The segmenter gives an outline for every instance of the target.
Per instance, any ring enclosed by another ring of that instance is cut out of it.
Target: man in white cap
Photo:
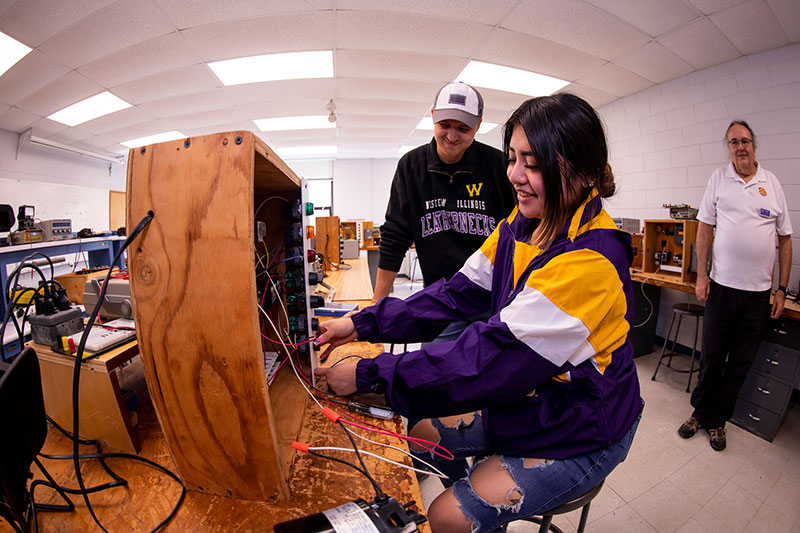
[[[437,93],[432,110],[434,136],[431,142],[408,152],[400,159],[394,177],[384,223],[381,227],[380,254],[373,303],[388,295],[409,247],[414,243],[425,286],[444,278],[449,278],[461,268],[466,260],[494,230],[496,224],[509,214],[515,205],[514,193],[507,178],[502,152],[474,139],[482,120],[484,99],[476,89],[464,83],[447,83]],[[452,323],[436,341],[454,340],[466,326],[467,322]]]

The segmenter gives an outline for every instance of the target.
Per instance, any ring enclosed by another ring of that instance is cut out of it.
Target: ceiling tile
[[[255,119],[291,116],[326,115],[329,113],[326,108],[330,99],[318,99],[320,98],[291,101],[275,101],[273,100],[253,103],[240,106],[243,111],[249,118]]]
[[[394,100],[385,100],[373,99],[369,100],[341,98],[337,100],[337,113],[347,114],[403,116],[417,116],[421,119],[430,109],[433,98],[431,99],[431,103],[415,102],[409,102]]]
[[[606,61],[601,58],[558,43],[527,34],[500,28],[495,28],[488,37],[474,52],[473,58],[477,60],[519,68],[567,80],[573,80],[595,68],[602,66]]]
[[[156,0],[166,14],[179,30],[207,24],[237,19],[249,18],[281,13],[304,12],[319,10],[332,10],[335,5],[333,0],[286,0],[221,2],[217,0],[193,0],[189,2],[182,0]]]
[[[114,88],[114,94],[133,104],[138,104],[183,95],[188,98],[195,93],[220,87],[220,83],[205,64],[201,64],[177,69],[140,79],[120,85]]]
[[[709,15],[729,8],[737,4],[747,1],[748,0],[686,0],[691,4],[695,6],[699,11],[705,15]]]
[[[26,1],[8,2],[12,7],[3,12],[0,21],[0,30],[32,48],[37,47],[53,36],[91,14],[107,6],[117,0],[96,0],[81,2],[66,2],[62,0],[37,0],[35,1]]]
[[[233,121],[241,121],[249,119],[242,110],[238,108],[232,108],[230,109],[222,109],[184,115],[170,117],[170,120],[179,130],[197,128],[203,127],[207,125],[224,124]]]
[[[616,96],[610,94],[600,90],[577,83],[572,83],[563,88],[561,92],[568,92],[579,96],[585,100],[596,109],[606,104],[616,100]]]
[[[334,48],[334,13],[326,11],[257,17],[216,23],[189,29],[182,32],[187,41],[204,61],[212,61],[256,55],[297,51],[330,50]]]
[[[634,2],[627,0],[585,0],[590,4],[611,14],[627,22],[651,36],[656,37],[700,17],[699,13],[681,0],[638,0]]]
[[[688,63],[667,49],[661,44],[657,42],[650,42],[644,46],[614,61],[614,63],[653,82],[658,83],[664,82],[692,72],[694,68]]]
[[[318,78],[316,79],[288,80],[248,84],[226,87],[226,92],[239,104],[248,104],[273,101],[291,101],[307,99],[323,99],[328,100],[334,96],[336,84],[334,78]]]
[[[69,68],[37,50],[33,50],[23,58],[4,74],[0,78],[0,102],[14,105],[27,95],[36,91],[69,72]]]
[[[347,128],[351,129],[358,128],[367,128],[371,131],[378,129],[382,129],[391,130],[393,135],[401,135],[403,131],[407,133],[410,128],[414,128],[419,122],[419,118],[415,117],[405,117],[370,115],[343,115],[338,118],[336,123],[338,128]]]
[[[708,67],[734,59],[740,55],[736,49],[722,32],[706,19],[701,19],[659,38],[658,42],[699,70]]]
[[[174,31],[174,27],[164,16],[153,0],[123,0],[90,15],[45,42],[39,49],[73,68],[78,68],[96,59],[146,40]]]
[[[132,46],[105,56],[82,67],[78,70],[88,78],[106,87],[112,87],[147,76],[182,67],[200,63],[201,61],[179,32],[173,32]]]
[[[709,16],[711,22],[724,33],[742,54],[751,54],[783,46],[789,42],[771,10],[763,0],[754,0]]]
[[[18,108],[16,107],[9,107],[0,117],[0,129],[7,130],[13,132],[21,132],[32,126],[35,122],[41,118],[40,116]]]
[[[168,121],[154,119],[149,121],[136,124],[124,127],[111,131],[105,132],[102,136],[115,142],[121,142],[161,133],[175,129]]]
[[[787,36],[793,42],[800,42],[800,3],[796,0],[766,0]]]
[[[492,26],[483,24],[406,14],[359,11],[337,12],[336,29],[337,48],[393,50],[459,56],[465,58],[469,56],[476,43],[481,42],[488,36]]]
[[[337,49],[335,53],[335,70],[336,76],[343,77],[402,79],[411,79],[423,81],[429,81],[443,84],[454,79],[467,63],[466,59],[457,57],[381,50],[361,50]]]
[[[110,131],[118,130],[120,128],[154,120],[153,116],[135,106],[112,113],[81,124],[81,126],[95,135],[104,134]]]
[[[66,144],[69,144],[83,141],[95,135],[90,131],[80,126],[67,128],[56,133],[49,135],[47,139]]]
[[[63,108],[90,97],[103,92],[103,88],[75,71],[70,71],[64,76],[58,78],[53,82],[27,96],[19,102],[19,106],[27,110],[45,116],[49,115]]]
[[[270,142],[278,145],[290,143],[321,144],[335,144],[335,140],[339,137],[337,129],[321,129],[319,130],[292,130],[273,132],[259,132],[259,134]],[[250,129],[259,130],[251,123]],[[325,141],[324,143],[318,141]]]
[[[573,47],[586,53],[598,56],[607,60],[612,60],[642,45],[651,39],[648,35],[614,16],[592,6],[576,0],[562,0],[555,2],[548,0],[530,0],[522,3],[502,22],[501,26]]]
[[[582,85],[598,89],[618,97],[628,95],[646,88],[652,85],[651,82],[627,70],[612,63],[609,63],[576,81]]]
[[[517,0],[461,0],[457,5],[447,2],[432,2],[428,0],[337,0],[336,4],[337,10],[370,10],[417,14],[444,18],[465,20],[493,25],[497,25],[518,2]]]
[[[32,124],[33,131],[33,135],[49,138],[49,136],[70,128],[65,125],[46,118],[41,118]]]
[[[178,96],[147,102],[139,105],[138,107],[154,116],[165,117],[169,117],[178,115],[226,108],[235,105],[234,101],[226,92],[224,88],[218,88],[212,90],[199,93]]]
[[[422,82],[409,80],[398,80],[351,78],[341,78],[336,80],[336,97],[362,98],[367,99],[393,99],[433,103],[436,93],[445,83]]]

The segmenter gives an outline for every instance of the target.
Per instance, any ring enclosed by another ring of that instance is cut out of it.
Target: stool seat
[[[704,313],[704,307],[702,306],[690,303],[677,303],[673,305],[673,312],[688,316],[701,317]]]
[[[673,315],[667,335],[664,340],[660,353],[659,360],[651,380],[655,381],[659,368],[663,365],[676,372],[685,373],[689,374],[686,392],[690,392],[693,373],[698,370],[695,367],[695,360],[700,358],[696,354],[698,332],[700,327],[699,322],[704,313],[704,307],[700,305],[685,302],[677,303],[672,306]],[[694,343],[692,349],[689,370],[671,368],[671,364],[673,355],[685,355],[680,354],[675,351],[680,330],[681,322],[684,316],[695,318],[695,328]],[[677,316],[678,322],[674,337],[672,341],[672,349],[670,353],[664,354]],[[662,362],[665,356],[669,356],[669,361],[665,364]]]
[[[557,533],[564,533],[559,527],[552,524],[553,516],[568,513],[579,508],[583,508],[577,533],[583,533],[588,519],[588,514],[591,502],[603,487],[604,482],[601,481],[598,485],[583,495],[546,512],[542,513],[542,517],[532,516],[521,519],[522,520],[535,523],[540,524],[539,533],[544,533],[550,531]]]

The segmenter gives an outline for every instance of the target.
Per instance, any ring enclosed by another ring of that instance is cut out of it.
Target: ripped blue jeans
[[[509,471],[515,486],[509,493],[509,498],[514,502],[508,505],[492,505],[483,500],[472,488],[470,476],[478,464],[470,468],[467,476],[453,482],[452,489],[466,518],[471,521],[475,533],[495,531],[505,524],[529,516],[538,515],[586,493],[606,478],[614,468],[626,458],[641,417],[641,413],[630,429],[621,440],[604,449],[563,460],[547,460],[539,464],[526,467],[524,458],[501,455],[502,467]],[[439,443],[459,458],[492,453],[486,443],[480,413],[476,413],[473,422],[447,427],[436,418],[432,421],[440,436]],[[416,455],[440,468],[448,461],[433,455],[429,452],[415,452]]]

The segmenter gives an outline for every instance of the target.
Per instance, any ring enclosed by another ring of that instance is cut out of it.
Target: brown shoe
[[[707,430],[710,436],[710,444],[712,448],[716,451],[723,451],[726,447],[726,429],[723,427],[713,428]]]
[[[697,430],[701,427],[701,423],[697,419],[692,416],[679,427],[678,433],[682,438],[686,439],[690,438],[696,434]]]

